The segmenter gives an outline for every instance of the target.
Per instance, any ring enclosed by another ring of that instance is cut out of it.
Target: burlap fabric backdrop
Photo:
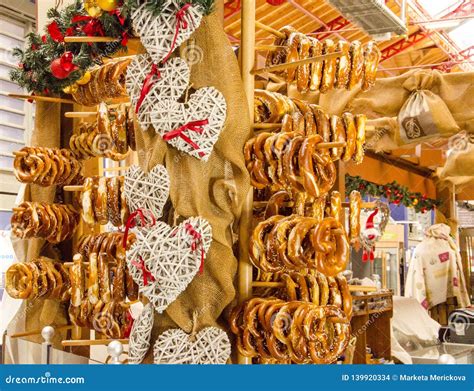
[[[11,321],[8,332],[11,333],[38,329],[47,324],[63,325],[67,323],[65,311],[58,301],[51,300],[26,300],[23,304],[15,318]],[[44,102],[36,102],[35,125],[28,144],[32,146],[59,147],[61,139],[61,108],[59,104]],[[34,239],[22,240],[11,237],[17,261],[23,262],[28,261],[42,255],[57,259],[59,255],[58,251],[41,239]],[[24,185],[24,201],[36,201],[52,203],[55,199],[56,187],[40,187],[36,185]],[[56,333],[53,343],[59,347],[61,340],[65,337],[65,333]],[[38,342],[42,342],[40,335],[28,339]]]
[[[201,62],[192,65],[191,82],[195,89],[212,85],[224,94],[227,105],[227,118],[223,129],[208,161],[202,162],[167,145],[153,130],[137,133],[137,142],[139,163],[143,169],[149,170],[157,164],[165,164],[171,179],[170,197],[174,210],[168,220],[172,223],[173,215],[184,217],[201,215],[211,223],[213,232],[213,241],[205,261],[204,274],[198,274],[187,288],[167,310],[164,315],[156,316],[152,342],[166,328],[177,326],[190,333],[193,327],[193,312],[197,311],[197,330],[206,326],[216,325],[223,311],[235,298],[234,279],[237,268],[237,262],[232,249],[242,204],[250,186],[242,152],[245,141],[249,138],[251,130],[246,99],[242,86],[239,67],[234,53],[222,28],[222,25],[216,14],[204,18],[199,28],[193,36],[197,51],[202,50],[203,57]],[[150,351],[145,361],[149,363],[152,359]],[[224,321],[219,323],[226,328]]]
[[[401,138],[397,117],[404,104],[413,92],[420,90],[430,91],[430,96],[434,98],[434,103],[439,98],[445,103],[459,129],[474,133],[474,73],[444,73],[434,70],[415,69],[399,76],[378,79],[374,87],[366,92],[362,92],[359,85],[351,91],[333,90],[324,94],[314,93],[300,94],[294,84],[289,86],[287,92],[289,96],[305,99],[309,102],[321,105],[327,113],[339,115],[347,109],[353,112],[366,114],[378,131],[367,134],[369,148],[377,151],[395,149],[406,143]],[[441,128],[441,132],[447,134],[453,129],[453,123],[447,119],[445,123],[443,116],[436,118]],[[266,86],[269,90],[284,92],[286,88],[286,83],[271,83]]]

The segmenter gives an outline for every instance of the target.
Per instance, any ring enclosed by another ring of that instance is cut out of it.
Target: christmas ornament
[[[131,18],[134,31],[140,36],[140,40],[148,53],[156,64],[167,60],[174,51],[185,41],[189,38],[200,25],[203,15],[200,8],[188,3],[181,7],[182,2],[175,0],[169,0],[161,7],[161,12],[158,16],[154,16],[152,11],[147,8],[147,2],[143,2],[140,6],[133,11]]]
[[[150,115],[151,121],[155,130],[163,137],[163,139],[176,148],[190,155],[202,160],[207,161],[223,127],[226,119],[226,102],[224,97],[218,90],[213,87],[204,87],[196,91],[190,98],[187,103],[180,103],[173,100],[163,100],[158,102],[154,105]]]
[[[138,165],[132,165],[127,171],[124,177],[124,194],[131,213],[140,208],[149,211],[157,218],[162,216],[164,206],[169,197],[170,179],[165,166],[157,164],[149,173],[145,173]]]
[[[360,240],[363,250],[362,261],[365,262],[374,260],[375,243],[382,237],[390,217],[390,210],[387,204],[386,204],[377,199],[375,209],[369,216],[366,222],[365,229],[360,232]],[[374,220],[377,215],[380,216],[380,221],[376,227]]]
[[[53,60],[50,66],[50,68],[52,75],[58,79],[64,79],[68,77],[70,75],[71,71],[66,71],[63,66],[61,59],[62,58],[58,58],[54,60]]]
[[[80,79],[75,82],[79,85],[84,85],[88,83],[90,81],[91,77],[91,72],[87,71],[86,71]]]
[[[212,241],[212,232],[211,227],[207,221],[200,217],[193,217],[186,220],[177,227],[172,227],[160,221],[150,228],[136,228],[132,230],[136,236],[136,241],[127,252],[127,264],[132,277],[139,286],[140,293],[147,297],[158,313],[162,313],[186,288],[191,282],[199,270],[203,271],[204,260]]]
[[[95,18],[99,17],[102,13],[102,9],[98,6],[97,1],[98,0],[85,0],[84,3],[84,8],[88,15],[94,18]]]
[[[136,56],[128,66],[126,76],[126,88],[131,100],[132,105],[139,108],[137,115],[138,121],[142,130],[147,131],[151,123],[150,115],[155,103],[163,99],[169,99],[175,101],[182,97],[188,87],[190,75],[190,71],[188,66],[185,61],[178,57],[169,60],[166,64],[159,68],[155,64],[155,68],[150,56],[145,54]]]
[[[118,1],[116,0],[96,0],[98,7],[107,12],[112,11],[117,8],[118,4]]]
[[[196,334],[195,336],[187,334],[182,329],[169,329],[159,336],[154,346],[154,364],[225,364],[229,358],[231,353],[231,347],[229,339],[226,333],[221,329],[214,327],[206,327]]]
[[[133,324],[129,338],[129,343],[128,364],[137,364],[141,363],[147,352],[150,345],[150,339],[154,321],[154,312],[152,304],[148,303],[143,309],[141,313],[133,323]]]

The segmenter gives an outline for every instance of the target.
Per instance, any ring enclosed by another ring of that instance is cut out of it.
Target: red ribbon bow
[[[133,229],[136,225],[136,216],[140,217],[141,224],[143,227],[155,225],[156,219],[151,211],[145,210],[140,208],[130,214],[127,220],[123,237],[122,246],[126,251],[127,247],[127,243],[129,231],[132,227]],[[151,219],[151,224],[147,224],[147,221],[144,212],[148,212],[148,214]]]
[[[100,20],[86,15],[77,15],[72,18],[71,23],[73,24],[77,24],[81,22],[88,22],[81,26],[77,26],[77,30],[84,32],[88,36],[104,36],[105,34]],[[92,43],[88,41],[88,45],[92,45]]]
[[[138,101],[137,101],[135,113],[138,114],[140,108],[147,94],[148,94],[152,87],[155,83],[157,79],[161,78],[161,74],[160,73],[157,65],[152,63],[152,67],[150,71],[145,78],[143,84]]]
[[[140,256],[139,255],[140,262],[135,261],[133,260],[131,261],[132,265],[133,265],[138,268],[142,271],[143,282],[145,286],[147,286],[149,282],[154,282],[155,278],[154,277],[146,266],[144,261],[142,257]]]
[[[209,124],[208,118],[203,120],[192,121],[174,130],[168,132],[163,135],[163,140],[167,141],[171,140],[177,137],[179,137],[187,143],[192,146],[194,150],[199,150],[200,148],[198,144],[190,139],[190,138],[183,133],[188,130],[193,131],[201,135],[204,131],[203,126]],[[201,151],[197,152],[201,157],[205,156],[205,153]]]
[[[202,237],[200,233],[196,231],[192,225],[188,223],[185,224],[185,229],[188,234],[189,234],[193,237],[193,241],[191,245],[191,249],[194,253],[199,247],[201,251],[201,262],[199,270],[199,273],[202,274],[204,269],[204,249],[202,241]]]
[[[176,44],[180,28],[185,29],[187,29],[188,25],[188,23],[186,19],[185,18],[187,14],[188,9],[193,5],[189,3],[186,3],[176,14],[176,23],[175,32],[170,50],[169,52],[163,60],[162,62],[165,63],[169,58],[173,52]],[[191,15],[188,15],[191,20],[192,21]]]

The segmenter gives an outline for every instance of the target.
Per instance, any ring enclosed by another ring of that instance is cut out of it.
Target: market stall
[[[355,25],[349,36],[342,36],[336,27],[321,20],[324,9],[306,2],[286,1],[89,1],[73,0],[48,10],[44,31],[28,35],[24,49],[14,49],[20,63],[9,77],[26,91],[9,97],[35,102],[35,123],[28,145],[12,152],[13,173],[23,187],[10,219],[15,261],[5,273],[5,289],[10,301],[23,304],[9,322],[4,359],[11,362],[35,362],[40,358],[26,353],[46,337],[58,363],[88,360],[103,362],[173,364],[361,364],[408,362],[406,353],[394,354],[399,330],[392,327],[392,317],[403,294],[420,302],[409,311],[422,311],[450,330],[457,321],[451,314],[470,305],[472,264],[459,250],[455,191],[465,191],[472,177],[461,161],[470,157],[457,151],[445,158],[458,136],[472,131],[472,72],[447,73],[424,68],[410,70],[382,65],[391,46],[376,33]],[[396,313],[404,320],[403,308]],[[405,24],[397,27],[412,32]]]

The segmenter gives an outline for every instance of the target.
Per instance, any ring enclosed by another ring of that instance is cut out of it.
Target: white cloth
[[[409,353],[405,350],[404,346],[408,344],[412,346],[420,346],[433,345],[437,344],[440,324],[431,318],[416,299],[397,296],[393,296],[393,315],[391,323],[392,330],[391,337],[391,354],[404,364],[412,364],[412,359]]]
[[[444,224],[437,224],[432,226],[426,231],[424,240],[415,248],[410,264],[407,276],[405,292],[405,296],[417,299],[426,310],[446,301],[448,297],[457,297],[458,307],[465,307],[471,304],[466,288],[460,255],[455,243],[450,236],[450,227]]]

